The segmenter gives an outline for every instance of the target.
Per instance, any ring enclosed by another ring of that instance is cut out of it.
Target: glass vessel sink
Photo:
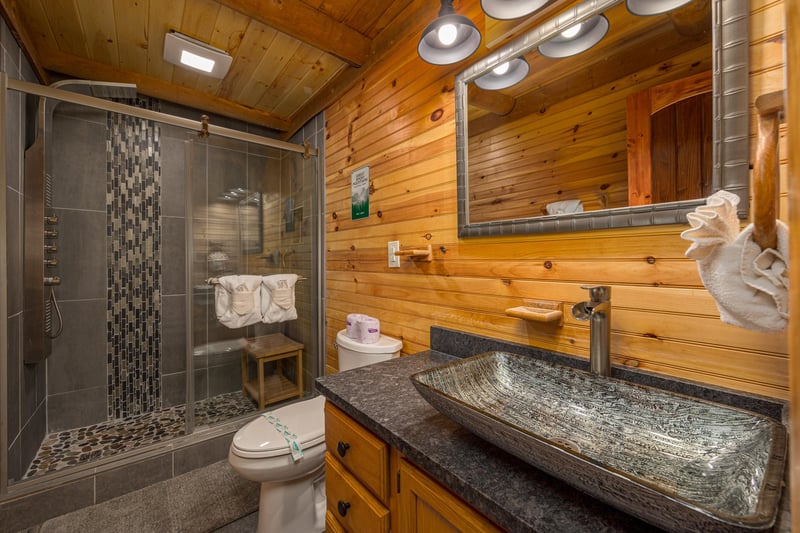
[[[785,427],[771,418],[731,407],[554,364],[528,357],[502,352],[489,352],[414,374],[411,379],[418,391],[435,408],[479,436],[536,467],[609,504],[660,527],[673,531],[756,531],[769,529],[775,521],[786,455]]]

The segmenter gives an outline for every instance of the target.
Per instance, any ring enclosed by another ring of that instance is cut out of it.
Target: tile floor
[[[26,474],[26,479],[83,463],[92,460],[106,457],[147,445],[171,439],[185,434],[185,406],[177,406],[142,415],[53,433],[46,436]],[[195,404],[195,426],[208,426],[256,411],[256,405],[252,400],[243,396],[241,392],[232,392],[200,401]]]

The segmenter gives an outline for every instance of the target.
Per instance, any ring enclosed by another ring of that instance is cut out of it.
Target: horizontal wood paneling
[[[579,285],[598,282],[612,286],[612,356],[615,363],[692,380],[779,398],[788,397],[786,335],[753,332],[721,323],[713,298],[702,286],[695,263],[684,256],[689,243],[679,237],[684,225],[564,234],[466,239],[457,238],[457,220],[452,77],[465,64],[452,68],[429,66],[416,56],[416,42],[400,42],[388,60],[370,72],[327,112],[325,187],[327,369],[337,369],[334,341],[349,312],[366,313],[380,318],[382,333],[402,339],[404,355],[429,348],[429,327],[439,325],[588,357],[588,326],[567,314],[563,326],[530,323],[503,315],[504,308],[521,305],[526,298],[560,301],[567,307],[586,297]],[[771,13],[782,1],[753,0],[755,24],[751,27],[753,85],[772,91],[784,67],[775,43],[783,35]],[[370,217],[359,220],[350,220],[350,172],[365,165],[370,165]],[[403,258],[400,269],[388,269],[386,242],[399,239],[403,248],[432,245],[434,260],[426,264]],[[470,13],[479,7],[478,0],[463,0],[458,8]]]

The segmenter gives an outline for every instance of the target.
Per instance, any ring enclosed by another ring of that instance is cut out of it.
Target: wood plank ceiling
[[[64,77],[135,83],[140,93],[269,127],[287,137],[338,97],[401,38],[416,38],[425,22],[435,17],[439,3],[413,0],[0,0],[1,11],[43,83]],[[219,80],[176,67],[163,60],[164,35],[172,29],[226,51],[234,58],[226,78]]]

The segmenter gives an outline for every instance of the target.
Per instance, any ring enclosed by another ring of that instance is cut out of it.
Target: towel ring
[[[757,129],[758,133],[755,163],[753,171],[753,240],[764,250],[777,247],[777,222],[779,207],[779,125],[783,120],[783,91],[777,91],[759,96],[755,101],[755,107],[758,113]]]

